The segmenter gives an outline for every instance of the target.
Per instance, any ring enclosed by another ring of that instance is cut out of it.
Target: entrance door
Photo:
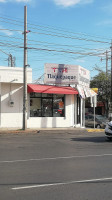
[[[80,116],[81,112],[80,107],[80,98],[81,97],[77,96],[77,124],[80,124]]]
[[[52,117],[53,115],[52,101],[52,99],[50,98],[43,98],[42,101],[42,116],[45,117]]]

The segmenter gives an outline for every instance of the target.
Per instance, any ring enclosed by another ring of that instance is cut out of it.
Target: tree
[[[94,76],[93,78],[90,82],[90,87],[93,88],[98,88],[98,93],[97,100],[102,102],[104,104],[106,112],[107,117],[108,115],[108,106],[110,99],[111,86],[110,77],[110,73],[109,71],[107,75],[103,70],[102,70],[98,68],[96,69],[95,67],[95,71],[96,70],[99,72],[98,75]]]

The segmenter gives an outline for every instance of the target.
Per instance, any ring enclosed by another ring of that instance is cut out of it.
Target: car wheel
[[[98,125],[97,123],[96,128],[100,129],[101,127],[99,123]]]
[[[108,140],[111,141],[112,141],[112,138],[111,137],[107,137]]]

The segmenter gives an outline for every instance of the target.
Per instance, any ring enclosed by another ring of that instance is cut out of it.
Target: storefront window
[[[30,117],[64,117],[65,115],[65,110],[64,95],[52,94],[45,94],[35,93],[31,93],[30,96]]]
[[[52,117],[52,99],[44,99],[43,97],[42,102],[42,116],[45,117]]]
[[[41,117],[41,98],[30,98],[30,116],[33,117]]]
[[[63,95],[54,95],[53,102],[53,116],[56,117],[64,117],[64,99]]]

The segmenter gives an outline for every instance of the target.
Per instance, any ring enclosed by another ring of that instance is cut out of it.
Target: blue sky
[[[8,54],[12,54],[12,56],[16,58],[16,66],[23,67],[23,46],[24,42],[22,33],[24,29],[24,6],[27,5],[28,23],[28,28],[31,32],[27,34],[28,44],[28,63],[33,70],[33,80],[37,79],[44,74],[44,63],[74,64],[78,64],[87,69],[90,70],[91,76],[92,77],[98,73],[93,68],[97,66],[104,70],[106,65],[105,56],[105,51],[108,50],[109,52],[108,54],[110,58],[110,47],[112,36],[112,1],[110,0],[104,1],[106,0],[0,0],[0,66],[7,66],[8,64],[7,57],[8,59]],[[110,60],[109,58],[108,65],[108,69],[110,69]],[[104,59],[101,63],[101,56]]]

